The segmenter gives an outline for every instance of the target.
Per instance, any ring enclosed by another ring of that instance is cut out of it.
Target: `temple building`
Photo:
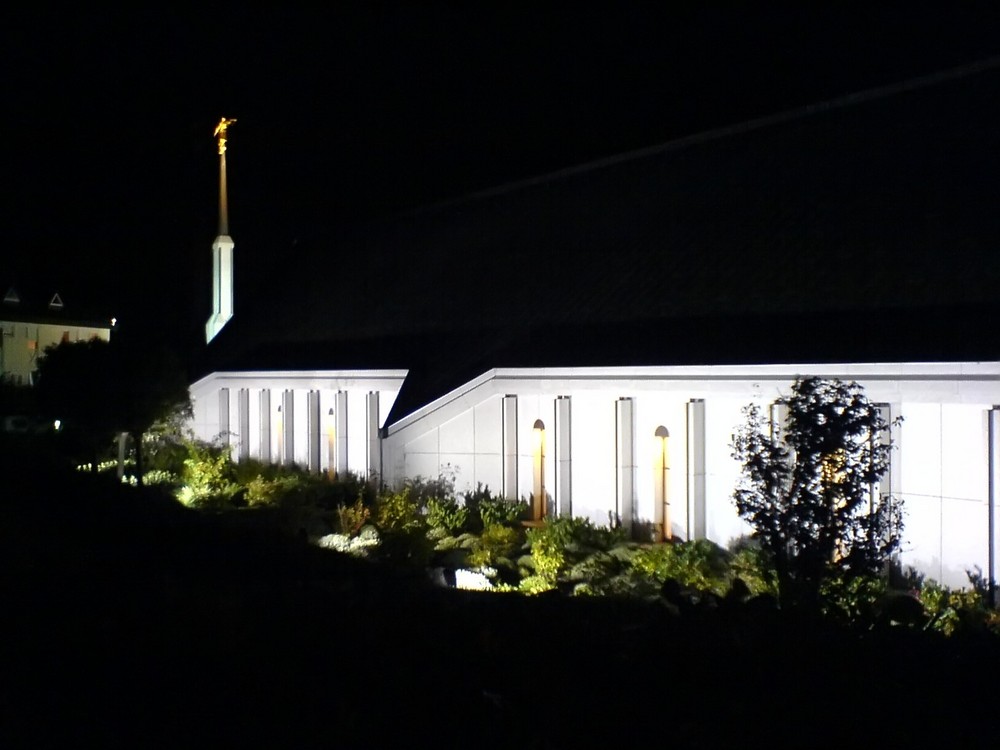
[[[229,441],[236,457],[300,464],[312,470],[374,473],[392,485],[413,477],[453,476],[459,491],[485,485],[495,492],[530,501],[535,515],[569,514],[604,523],[616,517],[639,538],[708,538],[723,545],[750,531],[737,514],[732,496],[740,470],[730,447],[745,404],[758,402],[779,426],[793,380],[810,375],[859,382],[893,426],[891,468],[877,490],[903,501],[905,528],[901,561],[949,586],[964,586],[973,566],[996,579],[996,516],[1000,483],[1000,216],[1000,132],[996,127],[999,68],[993,64],[879,89],[720,129],[436,205],[303,247],[287,267],[247,269],[259,277],[278,270],[286,282],[244,297],[231,276],[239,263],[225,222],[225,153],[221,145],[220,233],[215,243],[214,300],[201,376],[191,387],[196,435]]]

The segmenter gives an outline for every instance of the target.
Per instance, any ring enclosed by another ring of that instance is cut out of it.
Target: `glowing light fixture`
[[[334,478],[336,471],[336,432],[335,413],[332,407],[328,411],[327,429],[328,457],[328,467],[327,472],[330,479]]]
[[[533,425],[533,495],[532,516],[533,520],[541,520],[544,516],[546,504],[545,473],[545,426],[542,420],[536,419]]]
[[[668,540],[672,538],[668,485],[669,471],[669,432],[665,426],[659,425],[654,432],[654,471],[655,521],[659,528],[661,540]]]
[[[284,463],[284,432],[282,407],[279,403],[277,407],[276,423],[277,429],[277,455],[279,463]]]

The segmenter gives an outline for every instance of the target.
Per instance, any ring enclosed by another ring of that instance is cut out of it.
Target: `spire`
[[[213,312],[206,324],[206,343],[211,341],[233,316],[233,253],[234,243],[229,235],[226,155],[228,135],[228,129],[236,120],[223,117],[216,126],[213,135],[217,140],[220,172],[219,193],[219,223],[218,234],[212,246],[213,256]]]
[[[226,170],[227,131],[230,126],[235,123],[237,119],[228,119],[223,117],[215,128],[214,135],[217,140],[220,162],[219,217],[219,236],[228,236],[228,198],[227,193]]]

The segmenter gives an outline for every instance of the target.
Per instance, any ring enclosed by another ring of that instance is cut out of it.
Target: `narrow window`
[[[673,537],[670,512],[669,479],[670,462],[669,455],[669,432],[665,426],[659,425],[654,432],[654,454],[653,458],[654,474],[653,479],[654,483],[655,521],[660,539],[668,541]]]
[[[546,504],[545,471],[545,425],[541,419],[536,419],[533,426],[533,482],[532,505],[532,520],[540,520],[544,517]]]

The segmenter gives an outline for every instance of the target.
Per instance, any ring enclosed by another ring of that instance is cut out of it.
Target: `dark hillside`
[[[665,605],[599,599],[464,593],[434,587],[421,577],[390,572],[279,536],[254,523],[237,525],[190,511],[161,495],[103,482],[46,462],[40,450],[3,445],[5,487],[0,502],[0,674],[0,746],[187,747],[469,747],[548,748],[679,742],[699,747],[765,742],[772,746],[925,746],[934,738],[958,747],[985,747],[996,738],[995,692],[980,685],[1000,673],[1000,648],[995,641],[949,640],[909,631],[856,634],[739,607],[670,612]]]

